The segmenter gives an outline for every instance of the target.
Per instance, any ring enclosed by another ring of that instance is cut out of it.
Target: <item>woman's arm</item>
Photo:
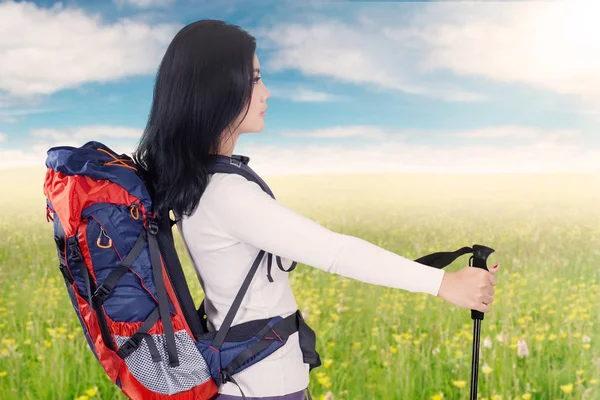
[[[318,268],[322,270],[368,283],[407,290],[413,292],[421,292],[438,295],[445,271],[415,262],[359,238],[331,231],[312,220],[285,207],[266,193],[256,184],[236,174],[224,174],[218,173],[212,176],[212,181],[200,201],[216,224],[228,236],[284,258]]]

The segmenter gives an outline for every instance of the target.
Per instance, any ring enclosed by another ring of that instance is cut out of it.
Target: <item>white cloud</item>
[[[457,132],[396,130],[370,126],[347,126],[300,132],[281,132],[285,136],[301,136],[314,139],[310,145],[285,145],[281,146],[247,143],[247,139],[253,136],[243,135],[239,140],[234,153],[249,155],[252,160],[252,168],[261,175],[274,175],[401,172],[410,173],[533,173],[568,172],[600,173],[600,149],[586,144],[579,132],[566,130],[545,130],[521,126],[490,127]],[[65,130],[44,129],[31,131],[34,142],[30,149],[0,149],[0,168],[30,165],[43,165],[49,148],[55,146],[80,146],[89,140],[101,141],[118,153],[131,154],[142,131],[133,128],[110,126],[89,126]],[[462,144],[454,142],[450,145],[410,143],[407,139],[424,134],[476,139]],[[334,145],[323,144],[319,139],[327,138],[346,139],[356,138],[369,140],[369,145],[351,146],[340,141]],[[491,144],[488,139],[507,138],[502,146]]]
[[[345,97],[304,87],[288,88],[277,88],[279,87],[272,88],[267,86],[272,97],[279,97],[288,99],[294,102],[322,102],[345,101]]]
[[[35,129],[30,131],[30,135],[36,138],[48,140],[55,142],[65,142],[78,143],[84,141],[104,139],[116,139],[139,138],[144,130],[141,129],[117,126],[107,126],[98,125],[94,126],[86,126],[74,128],[62,129]]]
[[[140,8],[163,7],[168,7],[172,5],[176,0],[113,0],[115,4],[119,6],[128,5],[134,6]]]
[[[249,155],[253,161],[252,167],[260,174],[270,175],[377,172],[428,173],[534,173],[569,172],[600,173],[600,148],[587,145],[579,131],[508,125],[467,130],[460,132],[392,130],[377,127],[361,126],[337,127],[296,133],[282,132],[286,136],[301,136],[315,139],[314,144],[298,146],[285,146],[246,144],[242,135],[235,153]],[[424,135],[474,139],[462,144],[455,141],[450,145],[410,143],[407,139]],[[316,138],[358,138],[371,140],[371,144],[352,147],[347,144],[323,145]],[[504,138],[502,146],[490,143],[489,139]]]
[[[52,147],[59,146],[67,146],[78,147],[84,144],[83,140],[72,139],[70,140],[37,142],[27,150],[11,148],[0,148],[0,169],[30,166],[44,166],[47,155],[47,151]],[[99,140],[118,154],[126,154],[131,155],[136,143],[125,143],[105,141]]]
[[[26,151],[19,149],[10,149],[0,148],[0,169],[33,166],[45,166],[45,154],[42,152],[30,150]]]
[[[13,148],[0,148],[0,168],[36,165],[44,165],[47,150],[52,147],[63,146],[79,147],[89,141],[95,140],[103,143],[119,154],[125,153],[131,155],[143,131],[142,129],[118,126],[100,125],[94,125],[63,129],[35,129],[28,132],[32,143],[28,150]]]
[[[61,109],[59,108],[34,108],[28,109],[6,108],[2,108],[0,105],[0,122],[11,123],[17,122],[24,117],[28,115],[52,112]]]
[[[600,173],[600,150],[574,145],[555,144],[551,142],[525,144],[508,148],[485,145],[469,145],[443,148],[439,146],[417,145],[398,142],[385,142],[353,149],[343,145],[331,146],[314,145],[300,146],[250,145],[240,146],[236,153],[248,154],[251,158],[252,168],[262,176],[306,174],[367,173],[436,173],[440,174],[461,173],[476,174],[499,173],[540,173],[565,172]]]
[[[124,77],[154,73],[165,50],[178,28],[172,25],[151,25],[126,18],[113,23],[104,23],[98,15],[90,15],[80,9],[70,7],[64,8],[61,2],[49,9],[41,8],[32,3],[0,2],[0,92],[5,91],[11,96],[28,96],[53,93],[62,89],[76,87],[84,83],[116,81]]]
[[[398,141],[413,138],[427,138],[430,142],[435,143],[448,138],[475,139],[482,141],[490,139],[502,139],[516,143],[516,141],[545,142],[557,142],[572,143],[574,139],[582,138],[581,132],[573,129],[549,129],[533,126],[505,125],[501,126],[494,126],[457,131],[439,130],[399,129],[367,125],[352,125],[348,126],[336,126],[310,130],[286,130],[276,133],[280,136],[289,137],[331,139],[357,139],[387,141]]]
[[[489,99],[476,86],[468,87],[477,81],[457,80],[457,76],[483,78],[502,83],[517,83],[571,96],[577,108],[600,109],[600,26],[596,21],[600,11],[600,2],[569,2],[476,3],[452,2],[420,4],[387,4],[380,7],[362,7],[356,21],[346,23],[334,20],[306,23],[282,23],[258,31],[263,45],[273,50],[273,57],[263,64],[273,71],[296,69],[308,76],[319,76],[371,87],[389,89],[451,101],[475,102]]]
[[[306,131],[296,131],[288,130],[281,132],[281,136],[288,137],[319,138],[356,138],[381,140],[392,137],[397,140],[404,132],[396,130],[373,126],[368,126],[357,125],[353,126],[341,126],[318,129]]]
[[[261,46],[277,49],[270,59],[264,62],[267,70],[276,71],[296,68],[306,75],[331,77],[340,81],[403,91],[409,93],[435,97],[450,101],[478,101],[486,99],[481,94],[469,91],[448,83],[440,84],[435,87],[419,82],[415,82],[413,78],[416,74],[413,66],[415,58],[420,50],[402,42],[398,43],[382,34],[379,30],[362,26],[352,26],[336,21],[316,22],[308,27],[297,23],[277,25],[269,29],[257,30],[256,36],[261,38]]]
[[[579,131],[571,129],[556,129],[550,130],[538,127],[522,126],[509,126],[496,126],[470,130],[456,134],[455,137],[470,138],[478,138],[487,139],[499,138],[510,139],[549,140],[559,140],[564,138],[569,139],[577,137],[581,135]]]
[[[481,19],[481,13],[465,22],[454,21],[440,24],[433,20],[429,22],[423,40],[428,50],[422,62],[426,70],[449,69],[460,75],[481,76],[501,82],[521,83],[562,94],[576,95],[583,99],[600,101],[600,29],[597,23],[600,7],[597,2],[527,2],[516,4],[497,4],[486,7],[487,15]],[[455,13],[465,10],[461,7],[455,7]]]

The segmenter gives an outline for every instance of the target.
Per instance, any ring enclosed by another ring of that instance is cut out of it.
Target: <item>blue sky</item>
[[[144,127],[150,107],[155,73],[167,45],[178,30],[197,19],[221,19],[240,26],[257,38],[263,79],[271,93],[264,131],[241,135],[234,153],[248,155],[255,170],[264,175],[279,173],[393,172],[484,173],[519,172],[600,172],[600,31],[593,17],[600,9],[594,2],[422,2],[418,3],[338,1],[304,2],[291,1],[109,0],[100,1],[26,2],[0,1],[0,168],[28,165],[43,165],[46,149],[57,144],[79,146],[92,138],[123,152],[131,152]]]

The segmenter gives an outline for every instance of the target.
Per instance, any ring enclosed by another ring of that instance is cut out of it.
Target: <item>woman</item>
[[[364,282],[437,296],[463,308],[489,312],[497,282],[493,272],[467,267],[454,273],[426,266],[402,257],[359,238],[334,232],[284,207],[254,183],[236,174],[207,174],[208,167],[217,159],[230,160],[240,134],[262,131],[269,93],[261,78],[255,38],[240,28],[215,20],[202,20],[187,25],[175,37],[166,52],[159,68],[148,125],[134,156],[135,161],[146,168],[158,211],[172,209],[177,217],[179,228],[205,294],[205,304],[209,330],[218,330],[252,262],[260,250],[279,256],[289,264],[291,260]],[[247,398],[303,399],[309,381],[308,365],[304,364],[296,332],[280,350],[234,376]],[[267,258],[265,256],[236,316],[233,324],[280,315],[285,317],[297,311],[297,304],[288,281],[288,274],[275,267],[270,274],[266,273]],[[238,387],[229,381],[220,387],[217,399],[240,399]]]

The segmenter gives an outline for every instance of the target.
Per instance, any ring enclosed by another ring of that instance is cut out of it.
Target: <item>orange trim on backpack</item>
[[[113,160],[113,161],[108,162],[103,165],[116,165],[128,168],[133,170],[137,172],[137,168],[131,166],[126,164],[123,159],[119,159],[109,152],[103,149],[99,148],[95,150],[101,151],[107,154],[114,159]]]
[[[130,215],[136,220],[140,219],[139,218],[139,209],[136,204],[130,206]],[[133,214],[133,210],[135,210],[135,215]]]
[[[112,247],[112,240],[109,236],[109,241],[107,245],[102,245],[101,242],[101,237],[98,237],[96,242],[97,246],[104,249],[108,249]]]

